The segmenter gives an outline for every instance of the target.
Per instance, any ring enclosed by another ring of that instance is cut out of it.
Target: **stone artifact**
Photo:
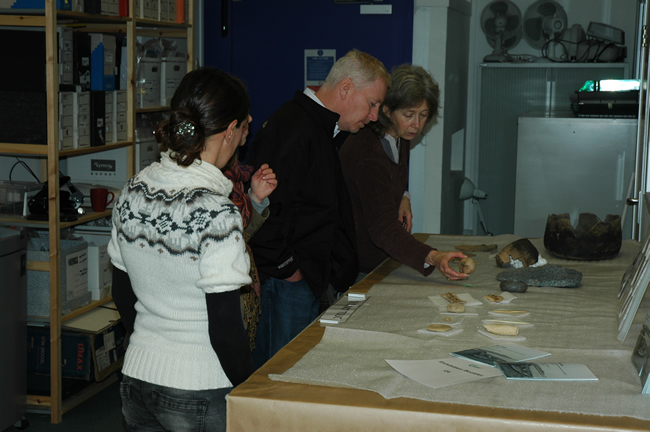
[[[427,330],[433,331],[436,332],[444,332],[448,331],[452,328],[450,325],[442,324],[432,324],[428,326],[427,325]]]
[[[475,269],[476,265],[474,261],[471,258],[467,257],[461,260],[459,266],[459,272],[462,273],[468,274],[472,273]]]
[[[451,303],[447,305],[447,311],[450,312],[457,313],[461,313],[465,312],[465,308],[464,304],[460,303]]]
[[[576,270],[566,268],[558,265],[549,264],[541,267],[531,267],[519,269],[512,269],[501,272],[497,276],[498,281],[521,281],[525,283],[529,286],[542,286],[555,287],[574,288],[579,286],[582,278],[582,273]]]
[[[503,299],[503,297],[498,295],[485,295],[484,298],[485,298],[491,302],[496,303],[498,303],[502,301]]]
[[[452,293],[444,293],[446,294],[441,294],[441,298],[442,297],[451,303],[465,303],[467,302],[459,298],[456,294]]]
[[[508,280],[500,282],[500,287],[501,291],[504,291],[518,293],[523,293],[527,291],[528,286],[525,282],[521,281],[506,281]]]
[[[569,213],[559,214],[550,214],[548,217],[544,237],[545,248],[552,254],[561,258],[577,260],[596,260],[613,258],[619,253],[622,242],[621,216],[615,215],[607,215],[604,223],[596,215],[589,213],[581,213],[575,231],[572,226]]]
[[[503,335],[514,336],[518,335],[519,331],[519,327],[511,325],[503,324],[482,324],[488,332],[499,335]]]
[[[497,266],[504,268],[512,268],[513,264],[512,261],[519,260],[525,268],[538,262],[539,253],[532,243],[527,238],[523,238],[511,243],[498,252],[495,258],[496,260]]]
[[[487,244],[483,244],[479,245],[459,245],[455,246],[455,248],[463,252],[488,252],[497,249],[497,245],[496,244],[492,244],[486,245]]]

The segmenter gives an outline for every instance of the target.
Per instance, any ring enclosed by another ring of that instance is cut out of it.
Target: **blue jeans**
[[[289,342],[318,317],[320,305],[320,298],[315,297],[306,281],[290,282],[269,277],[263,284],[261,290],[261,312],[257,330],[256,343],[253,353],[254,367],[259,368]]]
[[[211,390],[183,390],[152,384],[124,375],[120,387],[120,393],[122,401],[122,410],[128,431],[157,432],[171,431],[176,432],[221,432],[226,430],[226,397],[233,387]]]

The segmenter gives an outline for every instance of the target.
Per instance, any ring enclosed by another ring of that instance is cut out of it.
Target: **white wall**
[[[462,177],[463,130],[466,124],[465,118],[467,95],[467,65],[470,3],[465,0],[416,0],[414,15],[413,63],[422,66],[430,72],[439,84],[441,94],[438,124],[426,129],[422,138],[411,142],[409,189],[412,195],[413,227],[412,232],[460,234],[462,230],[462,206],[453,190],[459,189],[458,178]],[[460,168],[454,167],[452,162],[460,158]]]

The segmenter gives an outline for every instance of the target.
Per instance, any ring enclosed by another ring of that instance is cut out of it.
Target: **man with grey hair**
[[[260,366],[305,328],[318,316],[321,296],[328,291],[344,292],[354,283],[358,273],[358,264],[355,247],[354,226],[350,200],[342,174],[334,139],[340,131],[355,133],[378,117],[378,111],[390,82],[390,76],[379,59],[354,49],[335,63],[322,86],[315,92],[310,89],[296,92],[294,99],[284,104],[261,126],[254,139],[246,161],[256,169],[265,163],[273,167],[279,184],[270,197],[270,216],[250,241],[262,285],[260,318],[253,355],[256,366]]]

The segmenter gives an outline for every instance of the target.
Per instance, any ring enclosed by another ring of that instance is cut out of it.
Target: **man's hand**
[[[407,232],[410,232],[412,225],[412,217],[413,217],[409,198],[403,195],[400,205],[398,213],[398,219]]]
[[[259,204],[274,191],[277,186],[277,182],[276,175],[268,164],[263,164],[253,175],[251,179],[251,198]]]

